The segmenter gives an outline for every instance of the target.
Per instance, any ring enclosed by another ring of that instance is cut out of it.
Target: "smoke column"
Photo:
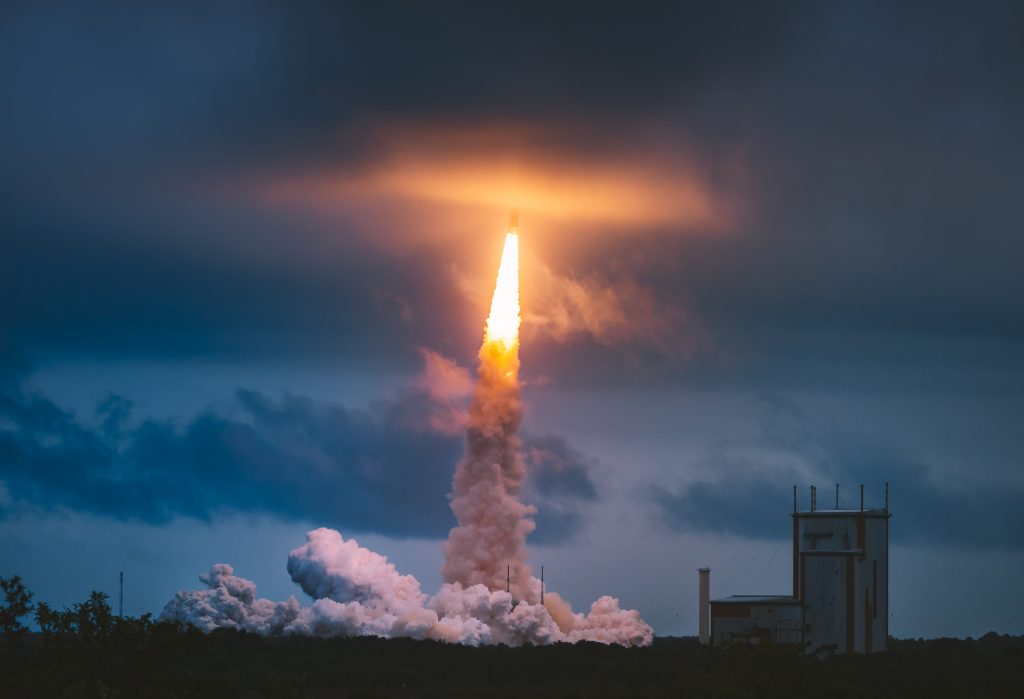
[[[617,599],[605,595],[594,602],[587,614],[577,613],[556,593],[548,591],[540,604],[540,581],[533,577],[526,559],[526,537],[534,528],[535,509],[517,499],[526,474],[517,432],[524,413],[518,385],[519,343],[518,238],[514,218],[506,240],[479,358],[478,378],[469,408],[466,451],[454,475],[451,506],[458,523],[445,543],[441,590],[429,598],[414,577],[400,574],[387,558],[358,545],[354,539],[345,540],[339,532],[323,528],[308,532],[306,544],[290,552],[287,568],[294,582],[316,601],[305,608],[293,597],[282,603],[256,597],[255,583],[235,575],[232,566],[219,563],[199,578],[208,589],[178,592],[166,605],[160,618],[191,624],[201,629],[233,628],[271,636],[292,635],[409,637],[475,645],[494,643],[517,645],[588,640],[630,646],[651,644],[653,631],[634,610],[622,610]],[[509,590],[504,589],[508,570],[512,571]]]
[[[520,313],[518,283],[518,235],[513,229],[507,235],[483,342],[479,354],[478,377],[468,415],[466,455],[458,465],[454,478],[451,506],[458,522],[444,547],[445,561],[442,571],[444,581],[468,586],[481,584],[492,590],[505,589],[508,573],[511,569],[511,591],[515,600],[531,600],[530,568],[526,561],[525,537],[533,530],[535,509],[518,501],[518,494],[527,473],[520,451],[521,443],[517,433],[523,414],[518,382]]]

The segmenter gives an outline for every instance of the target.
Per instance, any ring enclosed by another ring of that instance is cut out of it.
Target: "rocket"
[[[510,210],[508,229],[508,233],[518,233],[518,220],[519,210],[516,208]]]

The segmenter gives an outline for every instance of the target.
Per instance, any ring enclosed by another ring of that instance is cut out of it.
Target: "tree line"
[[[17,576],[0,580],[4,599],[0,609],[0,697],[15,699],[39,697],[446,697],[682,697],[821,697],[1001,697],[1018,699],[1024,695],[1024,638],[989,634],[979,639],[891,640],[889,652],[869,655],[812,655],[790,646],[758,646],[706,647],[691,638],[659,638],[648,648],[624,648],[593,643],[559,644],[544,647],[464,646],[408,639],[287,637],[267,638],[228,629],[207,634],[180,623],[155,620],[151,614],[124,618],[112,613],[106,594],[94,591],[85,601],[58,610],[43,602],[33,605],[33,595]],[[25,624],[34,619],[35,631]]]

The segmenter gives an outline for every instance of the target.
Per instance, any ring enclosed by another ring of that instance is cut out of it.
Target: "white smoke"
[[[331,599],[338,602],[358,602],[369,608],[383,607],[389,610],[400,610],[423,606],[426,597],[421,591],[419,583],[414,577],[400,574],[387,558],[362,547],[354,540],[345,541],[337,531],[322,528],[307,533],[307,543],[291,552],[288,560],[287,569],[293,580],[313,599]]]
[[[234,569],[228,564],[215,564],[208,573],[199,576],[200,581],[207,585],[209,589],[192,591],[179,591],[166,605],[160,616],[163,620],[175,620],[191,624],[206,632],[219,628],[237,629],[265,635],[279,635],[290,632],[292,626],[304,611],[293,595],[285,602],[274,602],[264,599],[257,599],[255,595],[256,587],[253,582],[233,575]]]
[[[355,540],[344,540],[337,531],[321,528],[308,533],[306,543],[290,553],[287,566],[293,580],[317,601],[303,608],[293,596],[282,603],[256,597],[255,583],[236,576],[231,566],[220,563],[199,578],[208,589],[178,592],[163,610],[159,618],[193,624],[206,632],[219,628],[238,629],[266,636],[294,635],[407,637],[473,645],[500,643],[509,645],[544,644],[585,640],[626,645],[647,645],[653,640],[653,631],[634,611],[621,610],[616,599],[602,596],[587,614],[574,613],[554,592],[546,595],[545,604],[515,603],[511,594],[503,590],[492,591],[480,584],[464,587],[459,583],[444,583],[433,597],[423,594],[415,577],[400,574],[387,558],[359,546]],[[527,596],[539,598],[540,582],[530,577],[531,590]]]

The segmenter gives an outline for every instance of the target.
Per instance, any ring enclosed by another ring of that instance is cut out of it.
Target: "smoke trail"
[[[451,506],[459,525],[451,530],[448,541],[443,547],[445,558],[442,574],[444,581],[468,586],[481,584],[492,590],[504,589],[511,573],[510,589],[515,599],[534,601],[529,583],[531,570],[526,561],[525,538],[536,526],[530,518],[537,510],[517,500],[526,473],[517,432],[523,416],[518,380],[518,358],[520,313],[518,291],[518,235],[513,231],[507,235],[483,342],[479,354],[478,377],[468,415],[466,452],[454,475]]]

